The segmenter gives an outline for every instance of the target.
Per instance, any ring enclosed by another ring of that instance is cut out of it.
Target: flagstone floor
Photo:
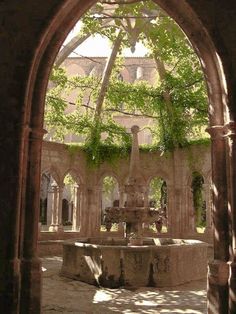
[[[203,314],[207,313],[206,306],[206,280],[195,281],[190,283],[175,287],[163,289],[157,288],[140,288],[135,290],[115,289],[98,288],[84,283],[59,276],[59,273],[62,262],[62,257],[43,257],[43,307],[42,314],[54,314],[58,313],[71,314],[106,314],[115,313],[134,314],[138,313],[151,314],[166,314],[173,313]]]

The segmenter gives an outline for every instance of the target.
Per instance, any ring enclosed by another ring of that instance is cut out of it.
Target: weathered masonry
[[[38,0],[26,1],[7,0],[0,3],[0,97],[1,101],[0,130],[1,137],[0,154],[0,177],[2,182],[0,192],[1,207],[0,214],[0,312],[5,313],[40,313],[41,305],[41,262],[37,255],[38,227],[40,204],[40,191],[41,157],[43,129],[44,102],[49,74],[59,49],[68,33],[78,20],[96,1],[92,0],[48,0],[43,2]],[[170,14],[182,28],[192,43],[200,59],[208,87],[209,107],[209,131],[211,138],[212,191],[214,259],[209,265],[208,280],[208,313],[236,313],[236,252],[235,248],[236,238],[236,131],[236,56],[236,3],[232,0],[224,1],[214,0],[210,1],[198,0],[154,0]]]
[[[115,178],[118,184],[118,193],[117,198],[112,201],[124,202],[125,197],[124,187],[126,183],[129,166],[129,158],[117,161],[112,164],[106,163],[102,164],[97,168],[91,168],[86,162],[86,156],[84,152],[79,149],[72,153],[68,145],[49,142],[44,142],[42,153],[42,179],[45,174],[52,177],[54,181],[44,187],[48,189],[42,195],[42,203],[47,199],[46,219],[42,230],[45,230],[41,236],[44,240],[52,238],[51,230],[60,234],[68,230],[67,225],[63,230],[63,213],[66,209],[62,202],[68,199],[67,193],[63,192],[65,186],[64,179],[69,172],[75,179],[73,186],[73,194],[76,193],[72,210],[67,209],[67,220],[71,221],[71,226],[70,231],[78,232],[80,236],[106,236],[109,234],[101,230],[101,218],[103,190],[102,181],[107,176]],[[167,190],[167,205],[168,227],[165,233],[158,233],[158,236],[168,236],[176,238],[197,238],[211,243],[212,239],[212,216],[211,209],[212,205],[210,196],[211,192],[211,172],[210,149],[210,145],[198,145],[187,148],[177,150],[171,153],[161,154],[160,152],[146,153],[141,153],[141,160],[140,171],[146,183],[147,192],[152,178],[161,178],[166,182]],[[193,175],[197,172],[203,177],[202,192],[204,201],[206,206],[205,229],[205,233],[197,233],[196,222],[196,214],[194,210],[193,193]],[[119,230],[111,233],[115,236],[119,236],[123,230]],[[146,229],[146,235],[153,235],[150,230]],[[148,191],[146,197],[145,203],[148,204]],[[43,180],[41,190],[44,184]]]

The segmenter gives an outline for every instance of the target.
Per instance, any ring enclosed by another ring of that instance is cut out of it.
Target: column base
[[[0,312],[3,313],[19,313],[20,299],[20,260],[16,258],[17,259],[7,261],[6,266],[6,267],[2,266],[4,267],[4,271],[0,274]]]
[[[41,265],[41,259],[35,257],[31,259],[22,259],[21,266],[22,277],[21,278],[21,297],[20,312],[26,314],[30,314],[32,313],[37,314],[41,314],[41,295],[42,289],[41,272],[42,274]]]
[[[205,236],[209,238],[209,242],[212,242],[213,244],[213,231],[211,227],[206,227],[204,233]]]
[[[229,281],[229,313],[232,314],[236,313],[236,262],[229,262],[229,274],[230,272]]]
[[[228,300],[229,292],[228,285],[229,271],[229,267],[228,263],[218,260],[214,260],[208,264],[208,286],[207,288],[208,302],[207,306],[208,310],[208,314],[213,314],[217,313],[222,314],[228,314]]]
[[[61,225],[56,224],[52,224],[51,226],[50,224],[49,230],[50,232],[54,232],[63,233],[64,231],[63,226]]]

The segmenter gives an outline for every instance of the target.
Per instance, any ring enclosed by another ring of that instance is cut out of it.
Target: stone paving
[[[206,280],[195,281],[187,284],[175,287],[163,289],[157,288],[140,288],[131,290],[119,289],[112,289],[100,288],[66,278],[60,277],[59,273],[62,262],[62,257],[43,257],[43,307],[42,314],[54,314],[58,313],[71,314],[104,314],[117,313],[134,314],[138,313],[151,314],[167,314],[171,313],[206,314]]]

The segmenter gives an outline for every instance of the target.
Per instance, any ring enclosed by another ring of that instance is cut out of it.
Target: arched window
[[[40,221],[42,225],[47,226],[42,228],[46,231],[51,223],[52,213],[52,206],[51,191],[53,187],[53,186],[57,185],[57,184],[52,174],[48,171],[42,174],[41,178],[40,197],[40,217],[39,221]]]
[[[68,173],[65,177],[63,182],[64,184],[63,190],[62,211],[62,224],[64,225],[64,229],[68,230],[72,229],[75,231],[79,229],[80,227],[80,195],[79,184],[72,174]]]
[[[194,213],[195,227],[197,232],[199,233],[203,233],[205,229],[206,223],[206,202],[204,198],[204,189],[203,191],[204,180],[203,176],[201,174],[197,172],[193,172],[192,176],[192,180],[191,187],[193,195],[193,205]]]
[[[101,220],[102,230],[104,230],[104,223],[105,209],[108,207],[119,207],[119,189],[117,180],[112,176],[106,176],[103,178],[102,185],[102,189],[101,208]],[[117,229],[117,227],[114,223],[113,230],[111,231],[116,231]]]
[[[149,193],[148,197],[149,201],[149,207],[154,208],[160,212],[160,217],[151,228],[154,228],[156,231],[161,232],[167,232],[168,225],[167,222],[167,211],[168,213],[167,204],[168,197],[167,192],[167,186],[166,182],[163,178],[159,177],[155,177],[150,181],[149,188]]]

